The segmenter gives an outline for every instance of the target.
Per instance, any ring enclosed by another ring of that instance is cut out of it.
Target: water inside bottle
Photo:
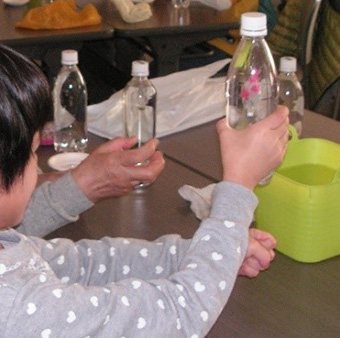
[[[54,121],[55,130],[54,143],[54,147],[57,152],[85,152],[88,143],[86,117],[87,111],[87,93],[86,86],[82,77],[76,68],[69,69],[68,67],[63,67],[59,75],[58,76],[54,90],[54,104],[55,108]]]
[[[87,135],[84,133],[85,127],[85,122],[74,121],[73,123],[64,128],[55,131],[55,138],[54,147],[57,152],[85,152],[87,147],[88,141]]]

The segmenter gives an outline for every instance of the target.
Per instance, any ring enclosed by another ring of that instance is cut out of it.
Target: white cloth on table
[[[198,188],[188,185],[184,185],[178,189],[178,192],[181,197],[190,203],[190,208],[195,215],[199,220],[203,220],[209,217],[211,210],[212,198],[212,194],[215,187],[217,183],[212,183],[202,188]]]
[[[181,197],[186,200],[190,202],[190,207],[198,219],[203,220],[207,218],[210,214],[212,197],[212,193],[214,188],[216,184],[211,184],[203,188],[196,188],[189,185],[184,185],[180,187],[178,191]]]
[[[232,1],[230,0],[190,0],[192,1],[201,3],[209,7],[211,7],[217,10],[221,11],[229,9],[232,5]]]
[[[145,2],[135,4],[130,0],[110,0],[112,1],[119,12],[123,20],[129,23],[140,22],[149,19],[152,15],[152,13],[151,8],[149,4]]]
[[[231,61],[229,59],[224,59],[205,66],[174,73],[166,76],[152,79],[152,81],[157,90],[157,107],[156,130],[156,136],[160,137],[178,132],[216,119],[225,115],[225,77],[219,78],[210,78]],[[124,112],[123,89],[112,95],[109,99],[98,104],[92,105],[88,107],[88,127],[90,132],[109,139],[119,136],[123,136],[123,120]]]

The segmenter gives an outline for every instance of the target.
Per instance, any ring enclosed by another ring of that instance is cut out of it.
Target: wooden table
[[[151,52],[156,62],[156,76],[161,76],[169,74],[179,70],[179,62],[180,56],[184,48],[213,38],[226,36],[229,31],[239,27],[239,23],[234,21],[230,21],[227,11],[218,11],[203,5],[196,2],[192,2],[188,9],[177,10],[172,7],[171,0],[155,0],[151,5],[153,16],[147,20],[137,23],[126,23],[112,4],[106,2],[106,21],[113,26],[115,32],[115,36],[131,40],[144,47],[145,45],[151,48]]]
[[[309,338],[313,337],[324,338],[338,338],[340,330],[340,283],[340,256],[319,263],[307,264],[296,262],[278,252],[269,270],[260,274],[256,279],[238,278],[228,303],[207,338],[261,338],[272,337]],[[179,187],[186,183],[200,188],[215,181],[216,173],[211,173],[212,179],[207,178],[205,173],[206,165],[216,168],[217,164],[211,160],[218,151],[214,138],[214,122],[161,140],[162,147],[166,154],[177,157],[182,153],[198,148],[195,166],[201,170],[203,175],[189,167],[190,161],[185,162],[181,156],[172,161],[167,155],[165,171],[154,184],[141,192],[120,198],[113,198],[100,202],[81,216],[79,221],[61,228],[47,237],[52,238],[58,236],[66,237],[76,240],[83,238],[99,239],[103,236],[120,236],[140,238],[151,240],[168,233],[178,233],[189,239],[200,224],[190,210],[189,206],[177,193]],[[339,124],[335,121],[319,119],[318,115],[308,112],[305,124],[305,132],[311,136],[338,137]],[[55,153],[51,147],[39,148],[40,165],[44,170],[48,170],[46,163],[48,157]],[[100,138],[90,135],[90,149],[104,141]],[[214,145],[215,149],[210,149],[210,157],[204,152],[207,145]],[[171,145],[182,145],[175,152]],[[177,143],[177,138],[185,143]],[[313,124],[318,121],[318,128]]]

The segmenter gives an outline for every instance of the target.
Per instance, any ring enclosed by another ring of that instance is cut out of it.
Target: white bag
[[[211,7],[217,10],[221,11],[229,9],[232,5],[232,2],[229,0],[192,0],[193,2],[195,1],[203,4],[209,7]]]
[[[216,119],[225,115],[225,77],[219,78],[210,78],[231,61],[226,59],[202,67],[174,73],[163,77],[152,79],[152,81],[157,90],[156,136],[160,137],[181,131],[210,121]],[[112,95],[109,99],[98,104],[92,105],[88,107],[88,128],[90,132],[109,139],[119,136],[123,136],[124,104],[122,94],[124,90],[120,90]]]

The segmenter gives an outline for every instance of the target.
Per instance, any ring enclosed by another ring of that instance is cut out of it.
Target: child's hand
[[[244,260],[241,266],[239,271],[239,275],[249,277],[255,277],[262,271],[268,268],[271,262],[275,256],[274,249],[276,246],[276,241],[274,237],[270,234],[261,230],[253,228],[249,230],[249,242],[247,252]]]
[[[289,124],[289,117],[288,119],[289,110],[284,106],[278,106],[275,112],[271,114],[264,119],[242,130],[234,130],[227,126],[225,119],[219,120],[216,126],[220,142],[220,147],[223,171],[223,180],[236,182],[252,190],[257,185],[259,181],[268,176],[282,161],[286,151],[289,134],[288,128]]]

